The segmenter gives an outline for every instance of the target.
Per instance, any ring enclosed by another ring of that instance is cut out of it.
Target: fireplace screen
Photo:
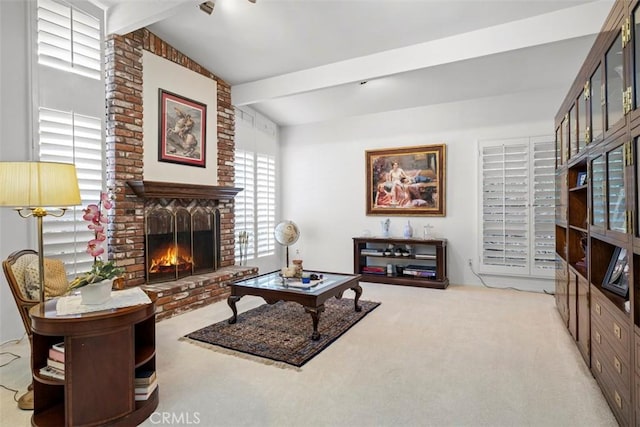
[[[219,211],[199,207],[192,210],[180,207],[176,208],[157,207],[148,210],[145,218],[146,258],[147,283],[152,283],[173,280],[192,275],[216,270],[220,262],[219,247]]]

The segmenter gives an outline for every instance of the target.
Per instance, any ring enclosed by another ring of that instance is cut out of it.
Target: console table
[[[158,387],[147,400],[139,401],[135,400],[134,380],[136,371],[155,371],[155,303],[75,315],[57,316],[55,307],[56,299],[33,306],[29,312],[32,326],[32,369],[34,393],[34,412],[32,418],[33,426],[127,425],[138,425],[151,415],[159,404]],[[53,379],[39,374],[40,369],[46,366],[50,347],[64,341],[64,380]]]
[[[353,237],[354,257],[354,273],[362,275],[361,281],[400,285],[445,289],[448,285],[446,251],[447,239],[362,237]],[[391,272],[386,271],[391,264]],[[377,272],[380,268],[385,271]]]

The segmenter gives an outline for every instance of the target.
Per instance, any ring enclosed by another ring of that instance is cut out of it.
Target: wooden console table
[[[446,239],[396,238],[368,237],[354,237],[353,241],[354,257],[354,273],[363,275],[360,281],[432,288],[445,289],[450,284],[447,274]],[[424,269],[430,272],[422,271],[423,275],[412,275],[407,273],[412,267],[419,270]],[[375,272],[371,267],[384,268],[384,272],[380,273]],[[386,271],[387,265],[391,265],[391,274]],[[390,249],[389,253],[385,254],[384,249]]]
[[[31,424],[35,426],[137,425],[150,416],[159,404],[158,387],[145,401],[135,401],[134,379],[136,371],[155,371],[155,303],[75,315],[58,316],[55,309],[56,299],[34,306],[29,312],[32,325],[32,369],[34,392],[34,411]],[[42,376],[38,371],[46,366],[50,347],[64,341],[64,381]]]

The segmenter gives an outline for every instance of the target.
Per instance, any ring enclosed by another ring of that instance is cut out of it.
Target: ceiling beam
[[[107,9],[107,34],[114,34],[123,35],[131,32],[180,13],[184,8],[197,7],[201,0],[158,0],[156,1],[118,1]]]
[[[578,6],[440,39],[342,61],[326,65],[232,86],[232,103],[239,106],[359,81],[368,80],[419,69],[525,48],[598,33],[608,15],[612,2],[611,0],[591,2]]]

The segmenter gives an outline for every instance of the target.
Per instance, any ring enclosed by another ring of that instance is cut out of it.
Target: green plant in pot
[[[69,285],[69,290],[79,289],[91,284],[99,283],[106,280],[112,282],[112,280],[118,278],[125,272],[124,268],[116,266],[115,261],[103,261],[100,257],[104,252],[103,244],[106,240],[106,235],[105,230],[108,223],[108,218],[103,209],[110,209],[112,206],[111,195],[107,192],[101,192],[100,202],[97,204],[89,204],[84,211],[83,219],[89,222],[88,228],[94,232],[94,238],[88,242],[86,252],[94,257],[94,261],[90,271],[75,278]]]

